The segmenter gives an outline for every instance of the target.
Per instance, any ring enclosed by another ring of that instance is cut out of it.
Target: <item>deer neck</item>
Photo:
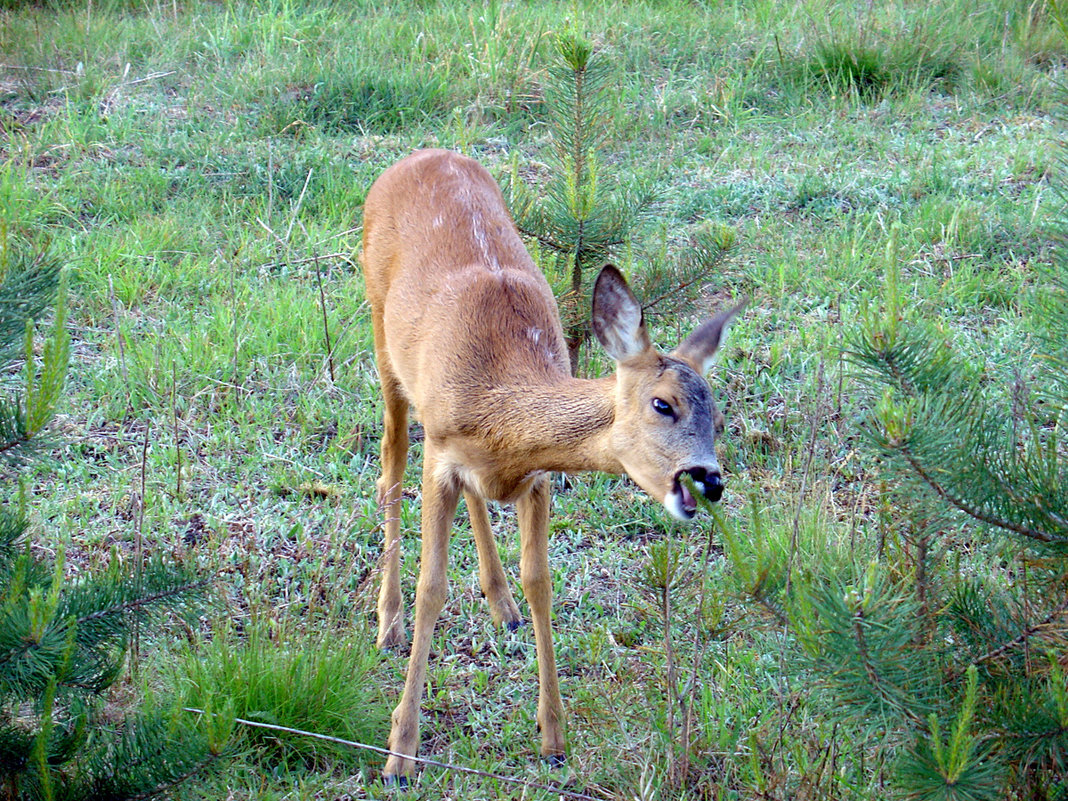
[[[524,462],[527,469],[566,472],[596,470],[618,474],[622,469],[610,449],[610,432],[615,419],[615,398],[616,380],[614,376],[591,380],[566,377],[548,382],[499,387],[491,391],[492,419],[494,425],[487,428],[495,441],[490,446],[513,455]]]

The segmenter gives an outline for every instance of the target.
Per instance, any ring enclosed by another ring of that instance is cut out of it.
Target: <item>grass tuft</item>
[[[432,121],[444,119],[455,103],[443,79],[433,74],[393,74],[364,69],[347,74],[335,73],[322,77],[310,85],[291,87],[276,101],[267,105],[263,112],[262,125],[272,132],[297,130],[300,123],[312,125],[329,134],[352,132],[367,134],[391,134],[408,127],[425,125]]]
[[[801,61],[801,71],[810,84],[830,90],[834,94],[852,93],[867,101],[879,100],[888,93],[904,94],[916,90],[927,91],[935,87],[946,92],[958,84],[965,70],[953,52],[938,52],[922,40],[914,41],[903,37],[889,41],[871,40],[859,35],[853,39],[834,38],[818,42],[813,53]]]
[[[372,648],[373,638],[351,633],[340,635],[295,635],[270,631],[265,624],[254,624],[241,639],[230,633],[220,633],[200,649],[188,651],[178,662],[176,683],[184,688],[184,705],[194,708],[224,710],[228,715],[373,744],[383,742],[389,717],[373,671],[380,658]],[[270,770],[323,769],[337,763],[346,764],[369,760],[368,755],[339,744],[268,730],[238,727],[244,743]]]
[[[840,42],[821,42],[818,47],[809,68],[817,79],[835,91],[852,90],[869,99],[881,93],[889,82],[891,73],[886,53],[871,46],[859,44],[853,45]]]

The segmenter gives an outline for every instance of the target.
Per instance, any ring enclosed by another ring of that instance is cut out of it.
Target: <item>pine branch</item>
[[[18,355],[27,320],[36,319],[52,302],[59,280],[59,263],[47,253],[39,253],[31,256],[23,243],[11,240],[4,230],[0,235],[0,363]]]
[[[1040,731],[1023,731],[1017,732],[1003,731],[999,732],[1000,737],[1010,740],[1037,739],[1048,739],[1065,736],[1068,732],[1068,727],[1063,726],[1059,726]]]
[[[916,474],[944,500],[957,509],[980,521],[996,527],[1014,532],[1026,537],[1046,543],[1063,543],[1067,541],[1065,538],[1055,537],[1049,533],[984,512],[966,500],[953,494],[932,477],[919,462],[910,448],[905,443],[899,443],[894,450],[902,455]]]
[[[856,611],[852,617],[851,628],[864,671],[875,688],[879,688],[881,684],[880,679],[871,662],[865,636],[863,630],[863,609]],[[880,696],[884,694],[880,691]]]
[[[209,755],[194,764],[181,774],[148,790],[128,797],[129,801],[141,801],[155,797],[177,787],[202,772],[207,768],[224,757],[225,753],[209,753]]]
[[[570,249],[565,245],[560,244],[553,238],[547,234],[541,233],[536,230],[531,226],[523,225],[516,219],[516,227],[520,234],[525,237],[536,241],[543,246],[555,252],[560,253],[566,252]]]
[[[1002,655],[1022,645],[1032,637],[1051,624],[1068,610],[1068,597],[1054,609],[1042,621],[1027,627],[1018,635],[1011,640],[992,650],[972,660],[970,664],[978,666],[983,663],[996,659]],[[960,676],[963,669],[958,669],[948,674],[948,679],[953,680]]]
[[[870,655],[867,639],[864,631],[865,619],[863,608],[858,608],[851,618],[851,631],[864,672],[878,698],[894,709],[898,709],[909,719],[915,723],[923,724],[923,718],[901,703],[906,694],[902,689],[887,681],[880,675]]]
[[[753,584],[745,589],[750,598],[766,610],[774,619],[778,625],[785,627],[789,625],[789,617],[781,605],[776,601],[774,590],[781,588],[774,586],[782,581],[780,576],[772,577],[770,567],[765,567],[758,572]]]
[[[0,397],[0,459],[10,462],[16,461],[22,450],[28,445],[30,438],[26,425],[21,399],[18,395],[13,394],[8,398]]]
[[[821,685],[828,691],[832,707],[838,715],[863,725],[871,732],[911,730],[924,725],[926,715],[940,707],[939,684],[944,676],[935,669],[936,660],[927,658],[917,644],[918,604],[873,563],[867,569],[861,584],[844,584],[834,581],[805,587],[804,601],[796,610],[800,615],[794,625]]]
[[[23,433],[12,437],[5,437],[0,440],[0,457],[7,461],[16,461],[30,444],[32,437],[27,434]]]
[[[56,598],[46,601],[43,591],[52,580],[38,574],[27,580],[34,563],[23,555],[19,562],[23,577],[0,618],[0,643],[4,644],[0,658],[0,684],[8,694],[24,698],[34,697],[49,681],[56,680],[67,690],[99,692],[114,682],[121,661],[120,656],[129,633],[128,616],[188,594],[206,585],[208,580],[182,580],[161,563],[148,577],[149,590],[140,592],[126,579],[112,573],[101,579],[95,578],[59,592],[54,588]]]
[[[683,293],[692,286],[707,277],[706,273],[702,272],[672,287],[659,295],[644,303],[642,306],[643,311],[651,309],[670,297]]]
[[[149,595],[118,603],[110,607],[96,611],[77,619],[76,624],[89,622],[116,615],[138,610],[163,600],[187,593],[207,586],[210,582],[206,579],[186,583]]]

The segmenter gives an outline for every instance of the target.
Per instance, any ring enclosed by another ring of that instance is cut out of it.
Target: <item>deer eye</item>
[[[654,397],[651,402],[653,409],[662,415],[674,418],[675,414],[673,409],[669,403],[658,397]]]

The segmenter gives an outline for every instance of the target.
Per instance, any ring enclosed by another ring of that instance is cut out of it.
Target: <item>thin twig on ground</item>
[[[319,257],[315,255],[314,259],[315,271],[319,293],[322,316],[326,350],[330,379],[332,384],[336,382],[333,355],[333,350],[331,344],[330,334],[325,293],[323,287],[320,266]]]
[[[131,395],[129,379],[125,353],[125,342],[121,327],[120,311],[118,301],[114,289],[114,285],[112,276],[109,272],[108,278],[109,297],[111,302],[115,327],[115,332],[119,351],[120,361],[120,368],[126,393],[127,407],[129,408],[131,401]]]

